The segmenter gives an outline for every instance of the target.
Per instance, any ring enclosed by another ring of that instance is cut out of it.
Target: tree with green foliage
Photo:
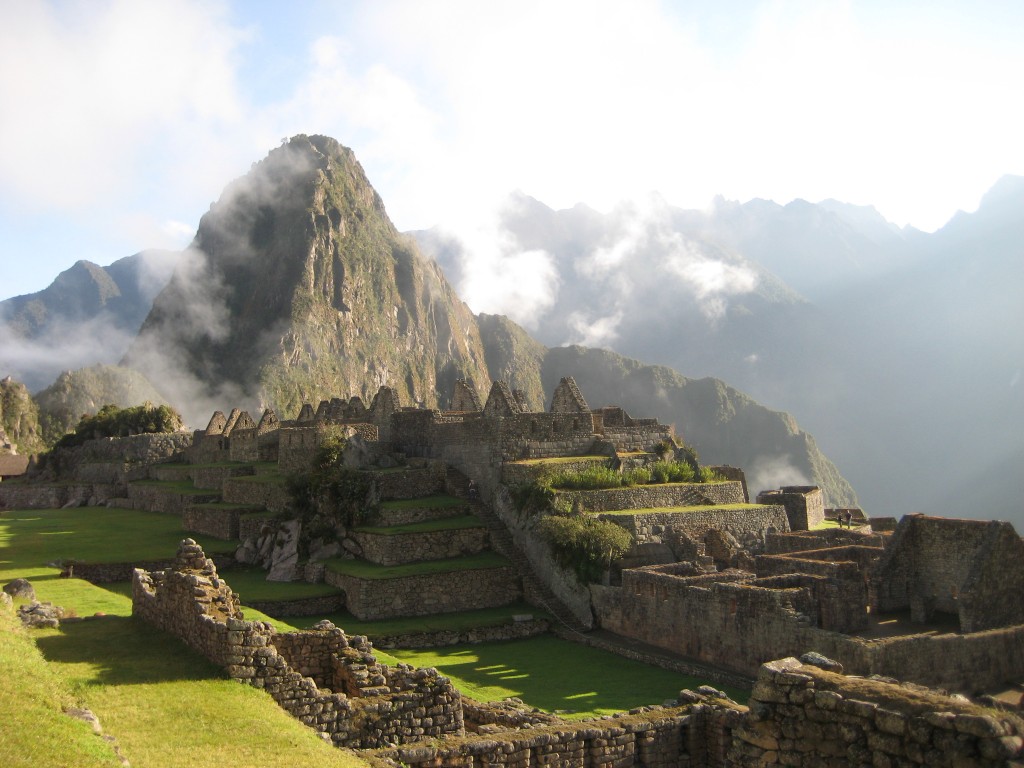
[[[632,535],[625,529],[611,522],[603,521],[586,514],[578,515],[550,515],[543,518],[537,526],[541,536],[549,543],[559,563],[574,570],[582,582],[586,583],[600,580],[603,573],[610,567],[612,562],[622,557],[630,548],[633,542]]]
[[[56,443],[55,448],[65,448],[81,445],[90,440],[111,437],[120,437],[141,434],[169,433],[179,431],[184,427],[183,419],[177,410],[167,405],[156,406],[148,402],[141,405],[125,408],[110,404],[105,405],[94,415],[83,415],[73,432],[67,434]]]
[[[333,538],[338,524],[349,528],[362,522],[376,509],[370,498],[373,482],[367,473],[343,465],[343,455],[346,442],[341,434],[326,436],[315,455],[312,468],[309,472],[292,475],[287,479],[287,487],[291,497],[293,513],[303,522],[303,536],[305,540],[321,536]]]

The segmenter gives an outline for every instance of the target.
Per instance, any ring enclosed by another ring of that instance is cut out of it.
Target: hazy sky
[[[200,217],[226,184],[292,133],[326,133],[354,149],[400,230],[444,224],[456,230],[481,226],[504,196],[516,188],[556,208],[583,201],[603,210],[622,199],[658,191],[669,203],[703,209],[717,193],[731,199],[836,199],[875,206],[895,223],[933,230],[959,209],[971,210],[1001,174],[1024,172],[1024,2],[998,2],[832,2],[828,0],[741,2],[583,2],[374,0],[370,2],[196,2],[0,0],[0,298],[41,289],[80,257],[104,264],[148,247],[182,247],[191,239]]]

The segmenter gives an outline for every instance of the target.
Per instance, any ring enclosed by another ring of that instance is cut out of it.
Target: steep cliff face
[[[448,397],[455,378],[469,378],[480,386],[487,378],[485,356],[473,316],[445,280],[437,264],[422,257],[413,241],[397,232],[352,152],[326,136],[295,136],[229,187],[200,223],[191,254],[156,301],[125,361],[144,370],[153,353],[176,364],[174,373],[191,378],[190,388],[202,395],[232,395],[291,414],[301,403],[343,393],[371,396],[382,383],[395,387],[405,404],[439,405],[439,392]]]
[[[26,387],[8,376],[0,381],[0,453],[11,452],[26,455],[40,452],[44,447],[39,420],[39,409]],[[8,442],[13,450],[3,448]]]

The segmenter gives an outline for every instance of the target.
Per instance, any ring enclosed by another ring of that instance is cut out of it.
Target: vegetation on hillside
[[[622,557],[630,548],[633,542],[632,535],[622,527],[585,514],[577,515],[549,515],[539,520],[538,529],[542,537],[548,542],[560,564],[574,571],[582,583],[598,582],[614,561]]]
[[[91,416],[83,416],[72,432],[64,436],[56,443],[55,448],[66,448],[81,445],[89,440],[110,437],[121,437],[140,434],[170,433],[181,430],[184,425],[181,415],[174,409],[167,405],[146,404],[125,408],[110,404],[102,406],[96,414]]]
[[[144,403],[163,405],[170,404],[142,373],[125,367],[108,365],[96,365],[73,371],[65,371],[48,387],[35,394],[35,399],[38,404],[46,445],[53,445],[66,434],[73,431],[84,415],[96,414],[103,405],[111,404],[124,408]]]
[[[0,380],[0,426],[19,454],[26,455],[37,453],[45,449],[46,445],[43,439],[43,431],[40,425],[39,408],[25,386],[9,377]]]

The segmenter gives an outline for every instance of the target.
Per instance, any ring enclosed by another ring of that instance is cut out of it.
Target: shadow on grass
[[[80,665],[76,674],[85,685],[131,685],[175,681],[226,678],[225,673],[218,667],[194,652],[181,641],[134,618],[109,616],[102,618],[63,622],[58,632],[36,638],[36,644],[48,661]]]
[[[399,660],[418,666],[433,666],[452,678],[460,689],[474,698],[493,700],[514,696],[533,706],[552,712],[578,713],[582,715],[607,714],[674,699],[682,688],[694,688],[709,681],[670,672],[631,661],[615,655],[550,636],[542,636],[530,639],[418,651],[391,651]],[[726,689],[731,696],[745,699],[749,692]]]

